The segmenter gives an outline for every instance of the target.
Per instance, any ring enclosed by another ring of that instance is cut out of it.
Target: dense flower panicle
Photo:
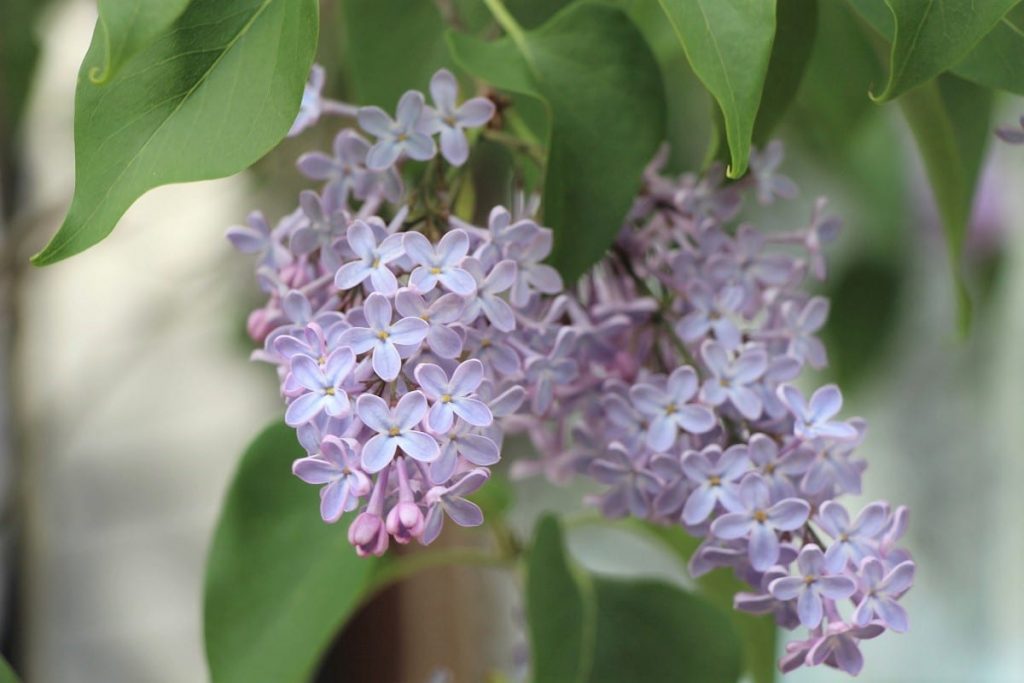
[[[433,106],[416,90],[403,94],[394,118],[379,108],[348,108],[373,141],[348,128],[337,134],[333,157],[314,151],[299,158],[300,171],[325,185],[319,193],[303,192],[298,209],[271,228],[260,213],[227,234],[237,249],[256,255],[258,280],[269,301],[249,317],[249,332],[262,346],[253,357],[277,366],[287,421],[308,453],[294,464],[295,476],[320,488],[322,518],[329,523],[354,512],[347,536],[359,554],[380,555],[392,543],[433,542],[447,517],[462,527],[482,524],[483,514],[467,497],[487,482],[507,431],[526,432],[541,457],[513,464],[514,474],[544,473],[554,481],[586,475],[605,488],[593,501],[610,518],[630,515],[682,527],[705,540],[690,562],[693,575],[728,566],[752,588],[736,596],[736,609],[774,616],[786,628],[808,628],[807,638],[788,645],[780,669],[825,663],[857,674],[862,664],[858,641],[909,627],[899,600],[912,584],[914,563],[896,543],[906,530],[907,510],[875,501],[853,516],[837,498],[860,492],[864,463],[853,455],[864,434],[864,421],[840,419],[842,395],[832,384],[805,396],[794,384],[805,365],[819,370],[828,360],[818,334],[828,314],[828,300],[807,293],[805,279],[826,276],[823,248],[837,237],[839,222],[819,199],[806,228],[770,233],[737,221],[748,191],[763,204],[796,196],[795,184],[779,172],[783,149],[776,142],[752,157],[748,178],[726,185],[721,169],[672,179],[659,172],[667,155],[659,154],[645,174],[644,185],[609,255],[569,291],[545,260],[552,248],[552,231],[533,220],[536,202],[520,200],[513,211],[496,206],[484,227],[451,216],[446,225],[409,219],[397,164],[441,156],[455,167],[469,159],[466,130],[486,124],[495,108],[485,97],[458,103],[456,80],[443,69],[430,82]],[[313,101],[299,117],[319,110]]]

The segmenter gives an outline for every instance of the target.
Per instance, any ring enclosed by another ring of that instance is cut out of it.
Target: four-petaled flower
[[[860,565],[860,590],[864,594],[853,615],[854,624],[865,627],[875,615],[889,628],[896,632],[906,632],[909,627],[908,617],[904,608],[895,601],[909,589],[913,582],[915,566],[912,561],[904,561],[887,573],[881,561],[874,557],[866,557]]]
[[[488,405],[473,397],[484,378],[484,366],[479,360],[471,359],[460,364],[453,373],[450,380],[444,370],[436,364],[422,363],[416,368],[415,376],[423,392],[433,403],[427,417],[427,425],[436,432],[444,433],[450,430],[457,416],[474,426],[482,427],[489,426],[494,420]]]
[[[688,479],[697,485],[687,498],[682,514],[682,519],[686,524],[693,525],[699,524],[709,517],[718,503],[729,509],[739,504],[736,500],[739,490],[738,480],[750,469],[746,446],[734,445],[723,452],[718,445],[710,445],[701,452],[690,451],[685,454],[682,461],[682,469]]]
[[[888,506],[881,502],[875,502],[865,507],[851,524],[848,512],[841,504],[834,501],[826,501],[821,505],[817,517],[818,526],[834,539],[826,552],[826,558],[831,562],[847,563],[852,562],[855,566],[875,551],[879,543],[879,536],[886,526],[889,516]]]
[[[851,424],[830,420],[842,409],[842,396],[837,386],[830,384],[819,388],[812,395],[809,402],[805,401],[802,393],[793,385],[781,385],[777,390],[778,396],[795,418],[794,433],[802,439],[827,438],[842,440],[853,440],[859,437],[858,431]]]
[[[375,106],[361,107],[358,112],[358,122],[363,129],[377,138],[376,143],[370,148],[366,160],[367,168],[376,171],[383,171],[393,165],[403,153],[411,159],[422,161],[432,158],[436,152],[436,145],[426,130],[430,123],[423,117],[425,104],[423,94],[415,91],[408,91],[399,99],[394,120],[380,108]]]
[[[358,459],[348,443],[333,436],[328,436],[323,439],[318,455],[299,459],[293,463],[292,471],[300,479],[308,484],[323,485],[320,492],[321,500],[321,515],[324,521],[331,523],[338,521],[344,512],[350,512],[358,506],[360,498],[371,491],[371,483],[367,475],[358,468]]]
[[[483,126],[493,117],[495,110],[494,103],[483,97],[472,98],[457,106],[458,84],[453,74],[444,68],[435,73],[430,82],[430,91],[435,109],[433,113],[432,128],[440,132],[440,145],[441,153],[448,162],[456,166],[461,166],[468,159],[469,147],[464,129]]]
[[[397,378],[401,370],[401,356],[396,344],[407,348],[420,344],[428,334],[429,325],[419,317],[406,317],[392,323],[392,305],[385,296],[375,292],[367,297],[363,310],[368,327],[353,327],[344,331],[339,338],[339,344],[349,347],[354,353],[359,354],[372,350],[372,366],[375,373],[384,381],[391,381]]]
[[[332,417],[344,416],[350,409],[349,399],[342,386],[350,374],[355,364],[355,358],[352,350],[345,348],[338,348],[322,364],[307,355],[297,355],[291,359],[291,374],[295,383],[306,390],[289,404],[285,414],[285,421],[289,426],[297,427],[311,421],[323,412]]]
[[[379,243],[372,228],[362,220],[356,220],[347,228],[347,242],[358,259],[342,266],[335,275],[335,286],[341,290],[348,290],[359,285],[369,278],[374,291],[390,296],[397,292],[398,285],[396,277],[387,264],[403,255],[402,235],[389,235]]]
[[[359,418],[368,429],[377,433],[363,445],[361,460],[362,468],[369,473],[375,473],[390,464],[399,448],[408,456],[421,462],[431,462],[437,459],[440,453],[437,441],[427,433],[414,429],[423,419],[427,411],[427,401],[419,390],[404,394],[392,411],[384,400],[374,394],[364,394],[357,399],[356,408]]]
[[[478,506],[464,497],[479,489],[489,479],[489,471],[477,468],[470,471],[449,487],[436,486],[427,491],[425,498],[428,510],[421,540],[424,545],[432,543],[441,532],[445,514],[460,526],[467,527],[478,526],[483,523],[483,514]]]
[[[749,386],[760,378],[766,372],[768,361],[767,354],[761,346],[752,346],[742,349],[734,359],[721,343],[708,339],[701,347],[701,356],[711,375],[705,381],[701,389],[700,397],[703,402],[716,407],[728,401],[748,420],[756,420],[761,416],[763,408],[762,402],[757,392]]]
[[[776,599],[784,601],[797,599],[797,613],[804,627],[813,628],[820,626],[824,613],[822,598],[837,600],[848,598],[856,591],[856,585],[849,577],[837,574],[841,568],[828,563],[823,552],[817,545],[807,544],[801,550],[797,558],[797,568],[800,576],[788,576],[776,579],[769,585],[769,591]]]
[[[787,498],[772,504],[768,487],[758,474],[749,474],[741,482],[739,494],[735,500],[727,501],[731,504],[730,511],[713,521],[711,525],[712,534],[722,539],[729,540],[745,537],[749,539],[748,556],[752,567],[758,571],[765,571],[778,559],[780,547],[777,531],[792,531],[801,527],[807,521],[811,507],[806,501],[795,498]]]
[[[404,238],[405,253],[419,266],[411,272],[409,285],[423,294],[429,292],[439,283],[448,290],[465,297],[471,296],[476,291],[476,281],[471,274],[459,266],[463,258],[467,256],[469,249],[469,238],[465,231],[458,229],[445,233],[435,248],[422,233],[414,232],[407,233]]]
[[[662,389],[651,384],[637,384],[630,388],[630,397],[639,412],[651,418],[647,433],[647,445],[655,451],[665,451],[675,442],[679,428],[694,434],[701,434],[710,431],[716,424],[715,415],[705,406],[689,403],[698,391],[698,380],[696,372],[690,366],[683,366],[675,370],[668,378],[666,388]]]

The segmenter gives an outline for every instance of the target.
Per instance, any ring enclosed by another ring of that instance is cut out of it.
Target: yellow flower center
[[[387,331],[382,330],[376,333],[378,334],[376,335],[379,339],[383,341],[388,339],[390,335]]]
[[[761,510],[756,510],[753,516],[755,520],[760,523],[764,523],[767,519],[767,515],[765,511]]]
[[[396,426],[392,426],[388,431],[388,435],[392,437],[398,436],[401,432],[400,428]]]

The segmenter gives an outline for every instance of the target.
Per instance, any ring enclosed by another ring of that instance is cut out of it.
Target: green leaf
[[[11,668],[4,658],[0,657],[0,683],[19,683],[19,678]]]
[[[1024,17],[1024,4],[1019,4],[998,22],[994,29],[952,70],[955,74],[983,86],[1004,90],[1020,95],[1024,95]]]
[[[109,80],[127,60],[146,46],[183,12],[189,0],[99,0],[97,34],[101,33],[105,44],[103,65],[90,68],[89,77],[94,83],[101,84]]]
[[[986,145],[991,136],[989,128],[992,106],[992,92],[951,75],[944,75],[934,82],[910,91],[901,99],[902,109],[916,140],[942,221],[955,282],[961,331],[967,331],[970,321],[970,302],[962,271],[962,253],[972,207],[974,191]]]
[[[287,683],[307,680],[336,632],[357,605],[370,582],[376,563],[371,558],[358,558],[347,541],[344,527],[326,524],[319,518],[316,491],[290,474],[291,461],[305,455],[292,430],[279,423],[265,430],[246,451],[227,495],[207,561],[204,603],[204,626],[207,657],[213,683],[268,681]]]
[[[436,70],[449,65],[450,61],[444,37],[446,26],[435,2],[420,0],[342,0],[341,5],[343,23],[347,45],[347,67],[351,82],[353,99],[362,105],[376,105],[390,111],[394,109],[400,96],[409,89],[426,90],[431,76]]]
[[[318,16],[316,0],[193,0],[182,15],[100,87],[88,78],[89,71],[103,62],[106,49],[101,29],[96,31],[79,73],[75,112],[76,188],[69,212],[56,236],[32,261],[38,265],[49,264],[82,251],[106,237],[129,206],[146,191],[163,184],[221,177],[243,170],[272,148],[285,134],[294,120],[316,48]]]
[[[775,33],[770,60],[753,132],[753,141],[759,146],[768,142],[773,131],[787,111],[798,91],[815,44],[818,24],[818,0],[778,0]]]
[[[742,656],[741,646],[728,616],[710,602],[670,585],[654,581],[629,581],[592,576],[573,566],[564,549],[561,530],[555,518],[548,516],[539,521],[528,563],[527,586],[527,605],[535,683],[556,682],[618,683],[622,681],[728,683],[740,678]]]
[[[731,178],[741,177],[746,171],[755,122],[772,54],[773,39],[776,28],[776,0],[659,0],[682,44],[693,70],[716,100],[722,112],[731,156],[728,173]]]
[[[878,0],[851,0],[883,35],[891,36],[890,73],[882,94],[871,96],[879,102],[892,99],[954,67],[993,29],[1000,20],[1019,0],[974,0],[970,2],[945,2],[941,0],[884,0],[891,13],[891,20],[884,25],[881,19]]]
[[[504,90],[534,97],[545,104],[551,120],[543,200],[543,220],[554,229],[554,249],[550,260],[569,281],[574,280],[604,255],[618,233],[641,181],[642,171],[665,136],[665,102],[659,68],[642,35],[622,11],[602,4],[572,4],[536,30],[523,31],[506,11],[502,19],[509,36],[489,44],[461,34],[448,34],[454,60],[467,71]]]
[[[532,683],[567,683],[584,680],[589,666],[593,634],[586,632],[592,619],[592,596],[586,595],[580,581],[574,575],[564,548],[561,528],[553,516],[545,516],[538,522],[527,564],[526,595],[526,608],[530,639],[532,644]]]
[[[43,11],[49,4],[48,0],[4,0],[0,5],[0,163],[7,163],[8,146],[12,145],[14,134],[18,129],[28,97],[39,52],[39,43],[37,35],[37,22]]]

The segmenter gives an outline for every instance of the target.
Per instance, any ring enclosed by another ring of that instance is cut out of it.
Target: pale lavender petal
[[[861,670],[863,666],[863,656],[853,638],[847,637],[840,637],[835,639],[836,641],[833,652],[839,669],[851,675],[856,676]]]
[[[322,410],[323,406],[323,396],[316,393],[306,393],[292,401],[288,406],[285,415],[285,423],[292,427],[297,427],[307,423],[314,419]]]
[[[817,585],[820,592],[824,596],[834,600],[841,600],[850,597],[856,590],[856,586],[852,580],[845,576],[822,576],[817,581]]]
[[[677,369],[669,376],[667,384],[667,393],[674,401],[681,404],[686,402],[696,394],[699,384],[696,372],[690,366],[684,366]]]
[[[445,393],[448,387],[448,378],[443,369],[432,363],[421,363],[416,369],[414,374],[419,385],[428,398],[435,400]]]
[[[692,404],[688,404],[680,407],[676,415],[676,420],[681,427],[692,434],[703,434],[713,429],[717,422],[714,413],[706,407]]]
[[[827,420],[839,413],[842,407],[843,402],[841,393],[836,385],[830,384],[817,389],[812,395],[809,404],[809,416],[810,420],[815,422]]]
[[[424,99],[422,93],[414,90],[409,90],[402,95],[398,103],[396,110],[396,121],[401,128],[408,131],[415,126],[424,108]]]
[[[743,416],[749,420],[756,420],[761,416],[763,408],[761,399],[754,391],[747,387],[741,386],[736,386],[729,392],[731,403]]]
[[[476,390],[480,385],[484,377],[484,366],[479,360],[471,359],[460,364],[453,373],[451,380],[451,389],[453,394],[464,396]]]
[[[330,484],[324,488],[321,494],[321,501],[320,510],[322,519],[326,522],[333,523],[339,520],[345,511],[349,498],[349,488],[347,480],[341,479]]]
[[[355,327],[344,330],[338,339],[338,344],[342,347],[346,347],[357,354],[363,353],[374,347],[377,343],[378,339],[374,332],[368,328]]]
[[[741,512],[725,513],[712,522],[711,527],[712,534],[725,540],[729,540],[741,538],[747,536],[755,524],[752,518],[749,514]],[[758,526],[763,528],[762,524]]]
[[[456,294],[467,297],[472,296],[476,291],[476,282],[472,275],[467,271],[463,269],[455,267],[450,267],[437,278],[445,288]]]
[[[405,142],[405,151],[411,159],[422,161],[428,160],[435,156],[437,148],[433,139],[427,135],[415,132],[410,134],[408,138]]]
[[[442,358],[448,359],[455,358],[462,352],[462,339],[456,332],[446,327],[439,325],[430,326],[426,339],[432,351]]]
[[[371,227],[361,220],[356,220],[347,228],[346,235],[347,241],[349,246],[355,254],[365,261],[371,261],[374,257],[374,253],[377,248],[377,241],[375,236]]]
[[[444,127],[440,133],[440,145],[441,153],[448,162],[455,166],[460,166],[464,164],[468,158],[469,154],[469,144],[465,134],[461,128],[451,127]]]
[[[457,117],[460,124],[466,127],[479,127],[484,125],[493,117],[495,110],[494,103],[489,99],[482,97],[477,97],[466,101],[459,107]]]
[[[417,425],[427,413],[427,402],[422,392],[418,391],[413,391],[406,394],[398,401],[393,414],[395,422],[403,431],[411,428]]]
[[[469,398],[458,398],[453,403],[454,410],[457,415],[468,423],[474,426],[483,427],[490,426],[493,422],[493,417],[489,408],[483,402]]]
[[[773,565],[778,558],[779,550],[779,542],[775,531],[764,524],[754,523],[750,531],[749,548],[749,558],[752,566],[755,570],[764,571]]]
[[[408,431],[395,438],[402,450],[410,457],[422,462],[431,462],[437,459],[440,455],[439,446],[435,438],[421,431]]]
[[[676,439],[677,433],[676,421],[665,416],[659,416],[653,420],[647,432],[647,443],[649,447],[655,451],[662,452],[670,448]]]
[[[438,276],[433,273],[431,268],[424,266],[419,266],[411,273],[408,285],[419,293],[425,294],[433,290],[437,285],[439,281]]]
[[[695,525],[705,520],[711,513],[714,508],[717,499],[708,485],[702,485],[695,490],[690,495],[686,502],[683,512],[683,521],[688,524]]]
[[[786,601],[794,599],[802,592],[806,585],[804,578],[797,576],[779,578],[772,581],[769,587],[770,592],[776,599]]]
[[[363,394],[357,399],[356,408],[359,419],[370,429],[377,432],[386,433],[390,429],[392,422],[391,412],[386,402],[378,396],[371,394]]]
[[[305,355],[298,355],[292,358],[291,367],[292,378],[302,387],[311,391],[321,391],[326,385],[325,379],[318,363],[311,358]]]
[[[909,589],[913,582],[915,570],[915,564],[911,561],[904,561],[896,567],[886,576],[881,585],[888,593],[898,595]]]
[[[429,241],[422,233],[414,232],[409,232],[404,234],[404,248],[407,255],[416,263],[420,265],[429,266],[434,265],[435,257],[435,253],[433,248]]]
[[[427,419],[427,423],[431,430],[440,434],[447,433],[451,428],[454,421],[455,413],[453,403],[438,401],[432,405],[428,413]]]
[[[394,164],[397,160],[401,152],[402,148],[398,143],[391,139],[384,139],[373,145],[369,151],[366,162],[367,167],[375,171],[384,171]]]
[[[372,293],[367,298],[364,304],[363,313],[370,328],[377,330],[387,330],[391,324],[392,314],[392,307],[387,297],[379,293]]]
[[[365,263],[361,261],[356,261],[343,265],[337,272],[335,276],[335,286],[341,290],[347,290],[357,286],[363,282],[370,276],[372,269]]]
[[[822,603],[820,598],[813,590],[807,589],[801,591],[797,600],[797,611],[801,624],[808,628],[816,628],[821,622],[823,615]]]
[[[370,474],[380,471],[390,463],[394,457],[397,447],[397,440],[384,434],[378,434],[364,444],[361,455],[361,461],[363,469]],[[360,403],[365,396],[360,396]]]
[[[390,334],[389,341],[394,344],[405,346],[413,346],[418,344],[424,340],[429,330],[429,324],[420,318],[414,317],[406,317],[396,322],[390,329]]]
[[[474,527],[483,524],[483,514],[480,508],[475,504],[462,498],[452,498],[445,501],[445,509],[452,521],[463,527]]]
[[[441,112],[446,113],[454,112],[458,89],[457,81],[451,72],[446,69],[440,69],[433,76],[430,81],[429,88],[433,102]]]
[[[376,137],[382,137],[390,134],[390,130],[392,121],[388,114],[378,107],[374,106],[360,107],[357,113],[357,119],[360,126],[366,131]]]
[[[392,271],[384,265],[379,267],[370,269],[370,279],[374,292],[387,296],[391,296],[395,294],[398,287],[398,283],[396,277]]]
[[[458,447],[460,453],[473,464],[481,466],[490,466],[500,461],[500,452],[494,441],[484,436],[469,434],[458,437]]]
[[[336,465],[320,458],[312,457],[297,459],[293,464],[292,469],[293,474],[306,483],[316,485],[320,485],[328,483],[337,479],[341,476],[341,472]]]
[[[504,332],[508,332],[515,329],[515,315],[508,303],[501,299],[494,297],[481,298],[482,307],[489,322],[497,329]]]
[[[882,598],[875,601],[875,609],[882,621],[886,623],[894,632],[901,633],[906,632],[909,628],[909,621],[905,609],[896,602],[890,599]]]
[[[794,498],[788,498],[777,503],[767,510],[768,519],[775,528],[784,531],[792,531],[802,526],[809,517],[810,507],[806,501]]]

